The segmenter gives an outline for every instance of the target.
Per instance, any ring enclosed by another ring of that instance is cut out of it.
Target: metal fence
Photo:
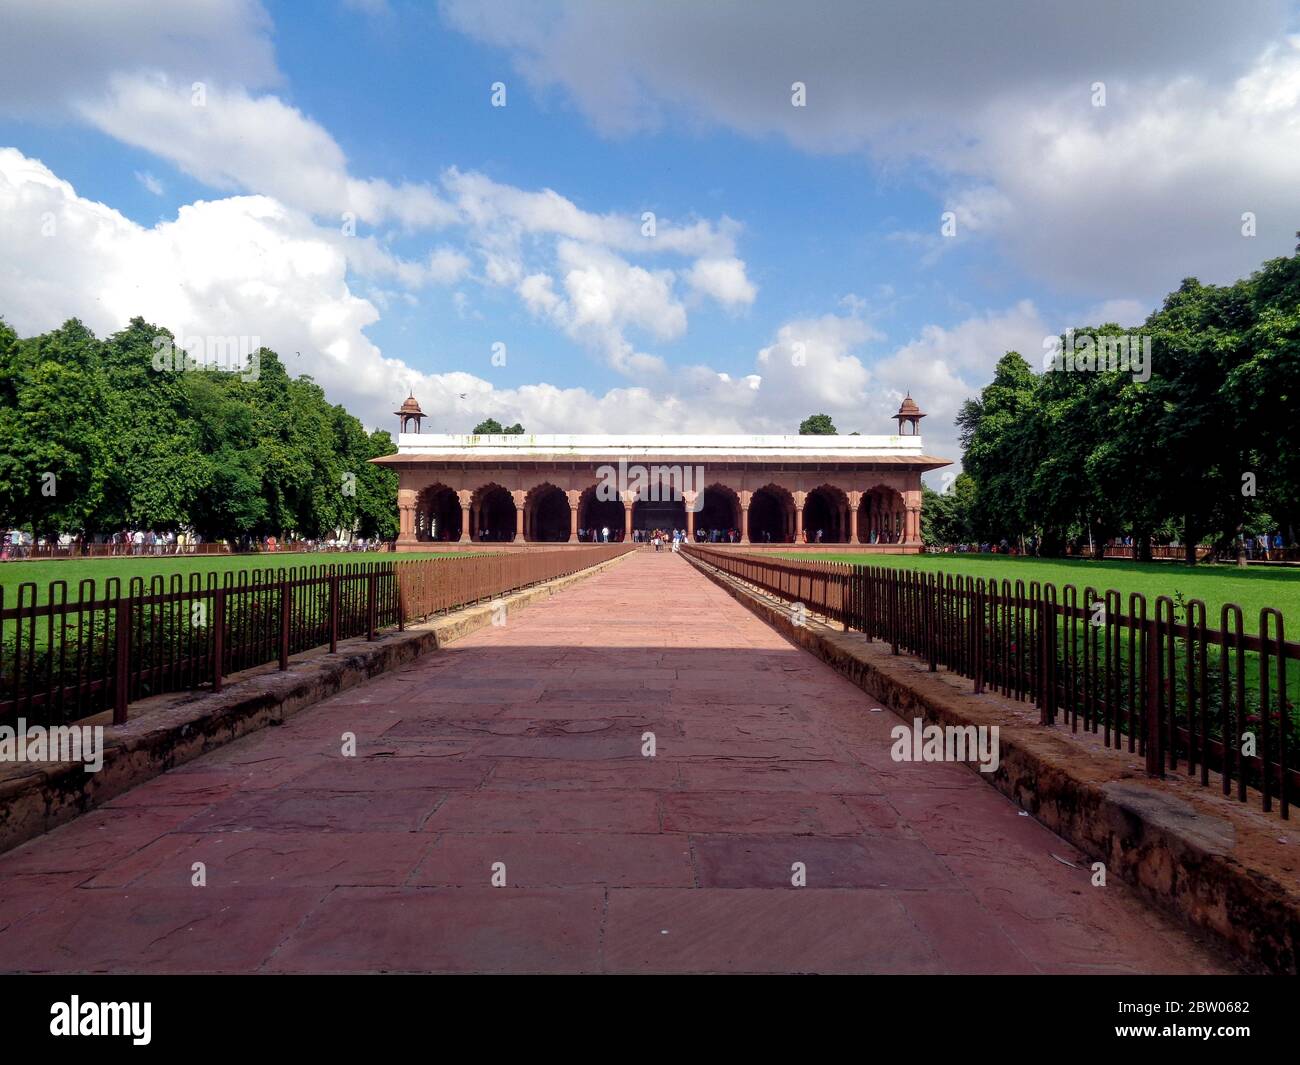
[[[364,636],[374,639],[378,632],[584,569],[625,552],[627,547],[612,546],[525,554],[306,566],[265,570],[214,573],[130,578],[124,595],[120,578],[108,578],[100,595],[95,579],[80,580],[74,601],[65,580],[50,581],[44,601],[39,601],[35,582],[19,584],[11,603],[0,586],[0,724],[62,724],[112,710],[114,723],[126,722],[129,703],[162,693],[203,688],[219,691],[230,674],[272,662],[287,670],[290,656],[326,645],[332,653],[340,640]]]
[[[1260,610],[1258,635],[1245,633],[1243,610],[1233,603],[1221,607],[1218,629],[1208,627],[1204,602],[1130,594],[1125,603],[1120,593],[1046,582],[997,580],[840,563],[778,560],[688,545],[686,555],[771,594],[889,645],[894,654],[905,652],[973,680],[976,693],[988,690],[1038,706],[1042,723],[1097,733],[1107,746],[1141,755],[1151,776],[1182,770],[1208,787],[1213,770],[1224,793],[1245,802],[1249,790],[1259,793],[1265,812],[1278,805],[1284,819],[1300,789],[1292,700],[1297,684],[1288,663],[1300,659],[1300,644],[1285,641],[1282,613],[1272,607]]]

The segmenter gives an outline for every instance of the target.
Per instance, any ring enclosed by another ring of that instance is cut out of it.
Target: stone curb
[[[99,772],[87,773],[81,763],[60,762],[42,766],[10,764],[0,782],[0,853],[39,835],[152,778],[246,734],[281,722],[316,703],[463,637],[491,623],[495,602],[504,602],[508,610],[523,607],[620,562],[625,554],[583,570],[420,624],[382,634],[373,642],[360,638],[340,642],[337,655],[317,649],[292,658],[287,672],[274,665],[257,667],[228,678],[223,692],[181,692],[146,699],[131,706],[131,719],[123,726],[111,726],[109,714],[84,720],[78,725],[104,724],[104,762]]]
[[[999,725],[1001,760],[996,772],[987,774],[971,769],[1057,834],[1139,890],[1142,895],[1195,930],[1211,936],[1254,971],[1296,975],[1300,933],[1300,833],[1288,822],[1224,798],[1216,791],[1172,772],[1161,782],[1150,781],[1141,768],[1132,765],[1137,756],[1097,746],[1093,750],[1063,729],[1041,726],[1036,708],[988,691],[976,696],[970,680],[943,672],[930,673],[926,662],[908,655],[892,656],[889,646],[811,619],[796,627],[786,604],[692,559],[698,570],[795,644],[814,654],[907,720],[917,716],[937,725]]]

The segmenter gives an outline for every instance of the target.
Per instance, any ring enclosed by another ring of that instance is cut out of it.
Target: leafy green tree
[[[0,525],[29,529],[33,536],[82,531],[105,495],[106,472],[101,420],[103,384],[99,369],[99,341],[74,318],[49,334],[23,341],[0,319]]]
[[[525,429],[521,424],[517,423],[509,427],[504,427],[495,418],[488,418],[478,424],[473,430],[473,434],[480,435],[521,435],[525,433]]]
[[[830,416],[825,414],[813,414],[802,421],[799,427],[799,435],[838,435],[838,432]]]
[[[1036,508],[1032,490],[1045,434],[1036,417],[1038,379],[1021,355],[1010,351],[999,360],[992,382],[983,389],[979,397],[965,402],[956,420],[963,449],[963,469],[976,485],[970,519],[975,537],[982,540],[1018,540],[1025,535],[1042,534],[1045,530],[1035,515]],[[1059,550],[1059,542],[1053,542],[1052,549]]]

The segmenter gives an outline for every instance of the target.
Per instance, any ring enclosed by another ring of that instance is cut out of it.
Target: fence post
[[[399,632],[404,632],[405,612],[405,597],[400,574],[396,564],[392,568],[392,574],[396,589],[396,597],[398,617],[398,626]]]
[[[1158,632],[1158,603],[1156,617],[1149,621],[1145,628],[1146,650],[1146,668],[1144,672],[1146,719],[1146,771],[1149,776],[1164,778],[1164,763],[1160,715],[1160,662]]]
[[[213,670],[213,691],[218,693],[222,690],[224,655],[226,607],[226,590],[223,586],[214,590],[214,614],[213,623],[214,627]]]
[[[339,599],[339,581],[337,572],[332,570],[329,576],[329,645],[331,654],[337,653]]]
[[[935,574],[931,580],[927,581],[926,610],[926,617],[928,652],[928,672],[937,672],[937,644],[938,636],[937,627],[939,583],[941,575]]]
[[[119,597],[116,605],[115,658],[115,682],[113,723],[117,725],[124,724],[128,720],[129,650],[131,599]]]
[[[372,642],[376,637],[376,624],[375,619],[376,605],[377,575],[372,568],[368,575],[367,584],[367,639]]]
[[[288,580],[282,580],[280,587],[280,635],[279,668],[282,672],[288,669],[290,638],[290,588]]]

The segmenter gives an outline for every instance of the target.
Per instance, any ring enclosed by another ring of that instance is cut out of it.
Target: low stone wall
[[[892,656],[889,645],[810,619],[796,626],[786,604],[692,559],[693,565],[796,644],[810,651],[909,721],[918,717],[937,725],[998,725],[1001,757],[997,772],[978,775],[1093,859],[1105,863],[1108,876],[1120,876],[1158,906],[1213,937],[1255,970],[1296,975],[1300,945],[1300,833],[1290,822],[1229,798],[1176,772],[1159,781],[1148,778],[1135,755],[1105,747],[1097,737],[1039,723],[1036,708],[987,691],[976,696],[971,680],[941,671],[930,673],[926,661],[906,655]]]
[[[104,762],[99,772],[87,773],[81,763],[60,762],[43,765],[20,763],[0,763],[0,853],[49,830],[147,780],[251,732],[281,722],[308,707],[490,624],[494,613],[493,603],[484,603],[398,631],[385,632],[372,642],[362,638],[339,642],[337,654],[318,649],[292,658],[287,672],[271,664],[226,677],[224,691],[174,693],[134,703],[127,724],[112,726],[110,713],[79,721],[77,725],[105,726]],[[501,597],[508,610],[518,609],[626,559],[624,554],[594,567]]]

